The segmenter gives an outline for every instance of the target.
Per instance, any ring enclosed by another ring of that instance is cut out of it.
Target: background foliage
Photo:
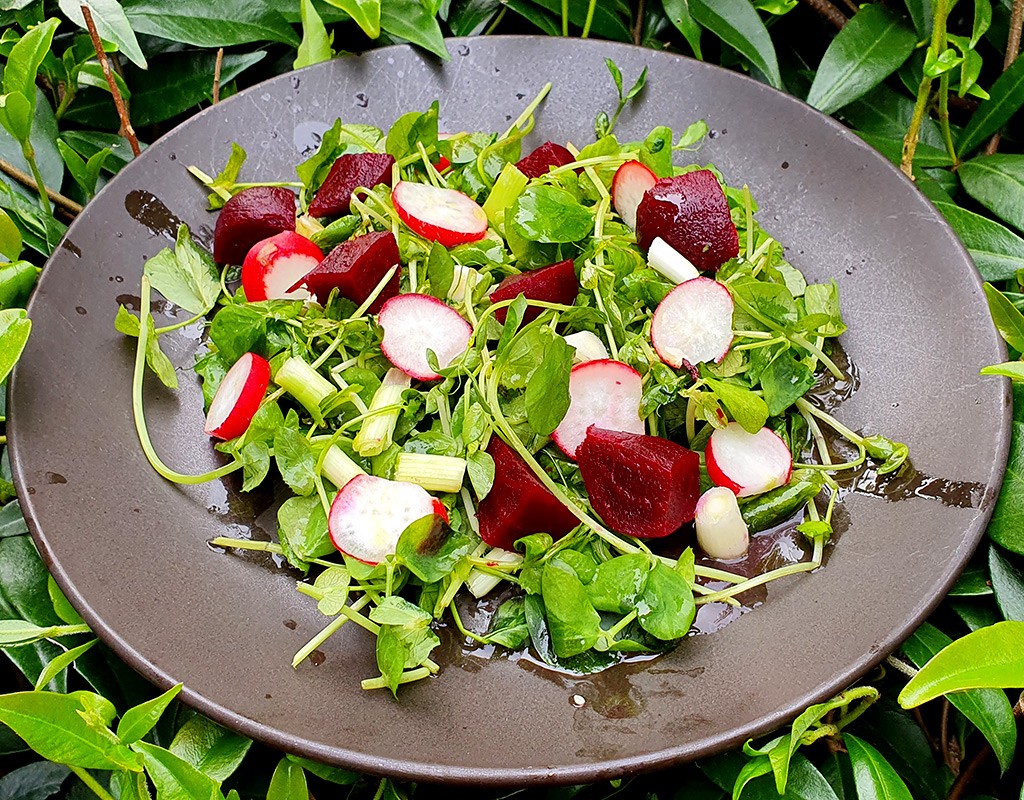
[[[4,67],[0,110],[0,379],[5,378],[31,331],[22,307],[43,264],[70,221],[113,174],[132,159],[132,127],[143,146],[205,106],[264,78],[352,51],[403,41],[447,59],[443,37],[505,33],[594,36],[679,52],[749,73],[840,119],[911,175],[959,233],[984,277],[993,317],[1015,358],[1024,350],[1024,166],[1017,113],[1024,103],[1024,59],[1018,58],[1024,2],[1005,0],[888,0],[860,6],[846,0],[525,0],[89,0],[90,11],[127,111],[119,115],[78,0],[0,0],[0,58]],[[859,687],[808,711],[780,735],[729,754],[665,773],[591,786],[493,794],[529,798],[770,798],[944,798],[1021,797],[1024,755],[1017,741],[1024,663],[1024,386],[1015,386],[1016,411],[1009,472],[986,539],[971,565],[936,614]],[[175,701],[176,688],[160,697],[95,640],[45,572],[22,519],[5,454],[0,465],[0,639],[7,659],[0,701],[0,785],[0,798],[185,798],[256,797],[277,800],[338,796],[383,798],[453,796],[455,791],[393,784],[274,753],[196,715]],[[1024,379],[1024,363],[1016,359],[987,371]]]

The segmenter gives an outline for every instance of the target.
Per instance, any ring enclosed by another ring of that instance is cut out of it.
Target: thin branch
[[[842,29],[849,20],[830,0],[803,0],[806,4],[838,29]]]
[[[950,747],[949,728],[949,721],[951,709],[951,705],[947,699],[943,698],[942,708],[940,722],[940,738],[942,755],[944,763],[955,776],[959,773],[959,765],[954,758]]]
[[[1011,13],[1007,46],[1003,67],[1004,73],[1014,63],[1020,51],[1022,32],[1024,25],[1024,0],[1014,0]],[[991,155],[996,153],[1001,139],[1001,132],[997,131],[992,137],[985,148],[985,154]]]
[[[31,189],[37,190],[37,185],[32,175],[25,172],[4,159],[0,159],[0,171]],[[76,215],[82,211],[83,206],[48,187],[44,187],[48,198],[54,203],[69,212]]]
[[[938,753],[940,748],[938,742],[927,726],[924,720],[919,707],[912,708],[912,714],[916,722],[928,741],[929,745],[934,753]]]
[[[646,0],[639,0],[637,8],[636,21],[632,33],[632,39],[634,44],[639,46],[642,40],[644,24]]]
[[[223,58],[224,54],[224,47],[218,49],[216,58],[212,94],[212,102],[214,105],[218,103],[220,98],[220,82]]]
[[[959,774],[951,787],[946,800],[960,800],[965,794],[974,778],[975,774],[992,753],[992,749],[987,740],[982,747]]]
[[[141,151],[135,132],[131,124],[128,112],[112,71],[109,61],[105,52],[90,10],[87,4],[82,4],[81,9],[93,43],[94,48],[111,92],[124,133],[128,139],[134,156],[139,156]]]

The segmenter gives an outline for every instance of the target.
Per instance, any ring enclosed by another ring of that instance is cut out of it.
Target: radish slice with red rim
[[[279,299],[298,300],[310,299],[310,294],[305,288],[292,288],[320,264],[324,257],[319,247],[310,240],[292,231],[284,231],[257,243],[250,249],[244,260],[241,275],[242,284],[247,301],[258,301]]]
[[[630,160],[621,165],[616,172],[612,181],[611,194],[615,210],[630,229],[636,229],[637,209],[645,193],[657,183],[657,176],[646,166],[637,160]]]
[[[601,359],[578,364],[572,368],[569,383],[570,404],[565,416],[553,432],[552,437],[558,447],[569,457],[575,459],[578,448],[586,438],[588,427],[595,425],[601,429],[640,434],[645,432],[644,422],[638,414],[642,395],[642,376],[626,363],[608,359]]]
[[[710,478],[716,485],[728,488],[740,498],[760,494],[783,485],[789,481],[792,470],[792,457],[788,445],[772,430],[764,428],[754,434],[748,433],[738,422],[729,422],[724,429],[716,429],[711,436],[705,452],[707,470]]]
[[[666,295],[654,312],[651,324],[651,338],[653,346],[663,361],[673,367],[680,368],[686,363],[692,365],[709,361],[720,362],[728,351],[733,339],[732,322],[734,303],[728,289],[713,279],[700,277],[682,283]]]
[[[337,494],[330,508],[328,527],[331,540],[337,550],[364,563],[376,565],[395,552],[400,536],[413,522],[433,514],[448,522],[448,516],[444,506],[417,484],[389,480],[369,475],[356,475]]]
[[[427,359],[427,349],[434,351],[439,368],[443,369],[466,350],[473,328],[453,309],[432,296],[421,294],[403,294],[387,300],[377,318],[384,331],[381,349],[392,364],[413,378],[425,381],[437,380],[442,377],[432,369]]]
[[[235,439],[247,430],[264,397],[270,381],[271,372],[269,362],[260,356],[250,352],[242,355],[224,376],[211,402],[206,418],[205,433],[221,440]]]
[[[488,219],[482,208],[469,197],[461,192],[408,181],[400,181],[393,191],[392,198],[396,211],[403,222],[415,233],[429,240],[438,242],[446,247],[479,240],[485,236],[488,228]]]

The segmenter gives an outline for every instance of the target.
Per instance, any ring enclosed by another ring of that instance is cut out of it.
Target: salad
[[[140,442],[153,468],[170,481],[195,484],[239,472],[245,492],[267,481],[273,467],[292,494],[277,509],[277,542],[218,537],[213,547],[276,553],[304,575],[296,587],[325,617],[324,629],[293,657],[296,667],[350,622],[376,637],[376,672],[362,687],[392,691],[440,671],[431,657],[442,618],[470,642],[532,652],[547,664],[579,673],[601,669],[633,655],[663,652],[690,634],[698,606],[714,603],[738,606],[751,588],[820,566],[839,493],[834,474],[875,460],[880,474],[900,469],[907,447],[882,436],[861,436],[833,418],[814,394],[824,382],[844,379],[833,344],[844,330],[836,282],[809,284],[756,219],[757,205],[748,186],[729,186],[713,165],[690,163],[709,129],[701,120],[678,136],[662,125],[638,141],[620,141],[613,130],[620,111],[642,86],[645,75],[626,93],[616,65],[608,62],[621,98],[615,115],[598,115],[595,141],[581,148],[549,141],[523,155],[547,86],[505,132],[438,133],[438,105],[400,116],[388,131],[337,120],[297,171],[298,181],[247,183],[238,180],[246,155],[237,143],[219,175],[189,168],[210,190],[210,208],[219,210],[211,257],[181,226],[175,247],[159,253],[144,266],[139,317],[120,307],[115,326],[138,341],[132,401]],[[200,321],[207,338],[195,365],[208,408],[205,429],[228,462],[206,475],[181,475],[164,464],[150,442],[142,402],[146,365],[170,388],[178,386],[175,370],[160,348],[161,334]],[[806,539],[809,558],[751,575],[732,569],[759,533],[788,522]],[[158,329],[149,308],[152,289],[194,316]],[[457,600],[485,597],[492,612],[486,628],[464,625]]]

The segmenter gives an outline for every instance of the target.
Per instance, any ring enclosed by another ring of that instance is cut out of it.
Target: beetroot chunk
[[[552,167],[560,167],[577,160],[568,149],[559,144],[549,141],[543,144],[517,162],[516,167],[529,178],[536,178],[547,174]]]
[[[353,191],[359,187],[370,188],[382,183],[391,185],[392,171],[395,160],[391,155],[379,153],[359,153],[342,155],[333,164],[326,178],[314,197],[309,207],[310,216],[317,217],[343,215],[348,214]]]
[[[614,531],[640,538],[655,538],[667,536],[694,519],[699,492],[699,456],[694,452],[665,438],[603,429],[591,426],[584,441],[577,451],[577,458],[584,484],[593,508]]]
[[[252,187],[238,192],[225,203],[216,222],[214,237],[214,258],[219,263],[241,264],[253,245],[282,231],[294,231],[296,222],[295,207],[295,196],[289,189],[281,187]]]
[[[662,179],[644,194],[637,209],[636,232],[638,245],[646,252],[655,238],[659,236],[701,270],[716,270],[727,261],[737,256],[739,251],[738,235],[722,188],[714,174],[708,170],[698,170],[678,176]]]
[[[340,295],[360,305],[367,299],[391,267],[400,263],[400,255],[396,239],[392,233],[374,231],[348,240],[335,247],[315,268],[304,276],[291,290],[303,285],[322,303],[326,303],[332,289],[338,288]],[[385,302],[399,293],[401,270],[397,270],[368,309],[371,314],[378,313]]]
[[[544,268],[507,277],[498,286],[489,296],[492,303],[513,299],[521,293],[528,299],[545,301],[567,305],[573,305],[578,295],[579,285],[571,258]],[[536,319],[544,309],[532,306],[527,308],[523,320],[524,324]],[[494,316],[497,321],[504,325],[507,315],[507,306],[495,312]]]
[[[517,539],[535,533],[546,532],[557,540],[579,525],[578,520],[539,480],[513,449],[494,434],[487,449],[495,464],[495,478],[491,490],[479,505],[477,512],[482,540],[490,546],[512,550]]]

